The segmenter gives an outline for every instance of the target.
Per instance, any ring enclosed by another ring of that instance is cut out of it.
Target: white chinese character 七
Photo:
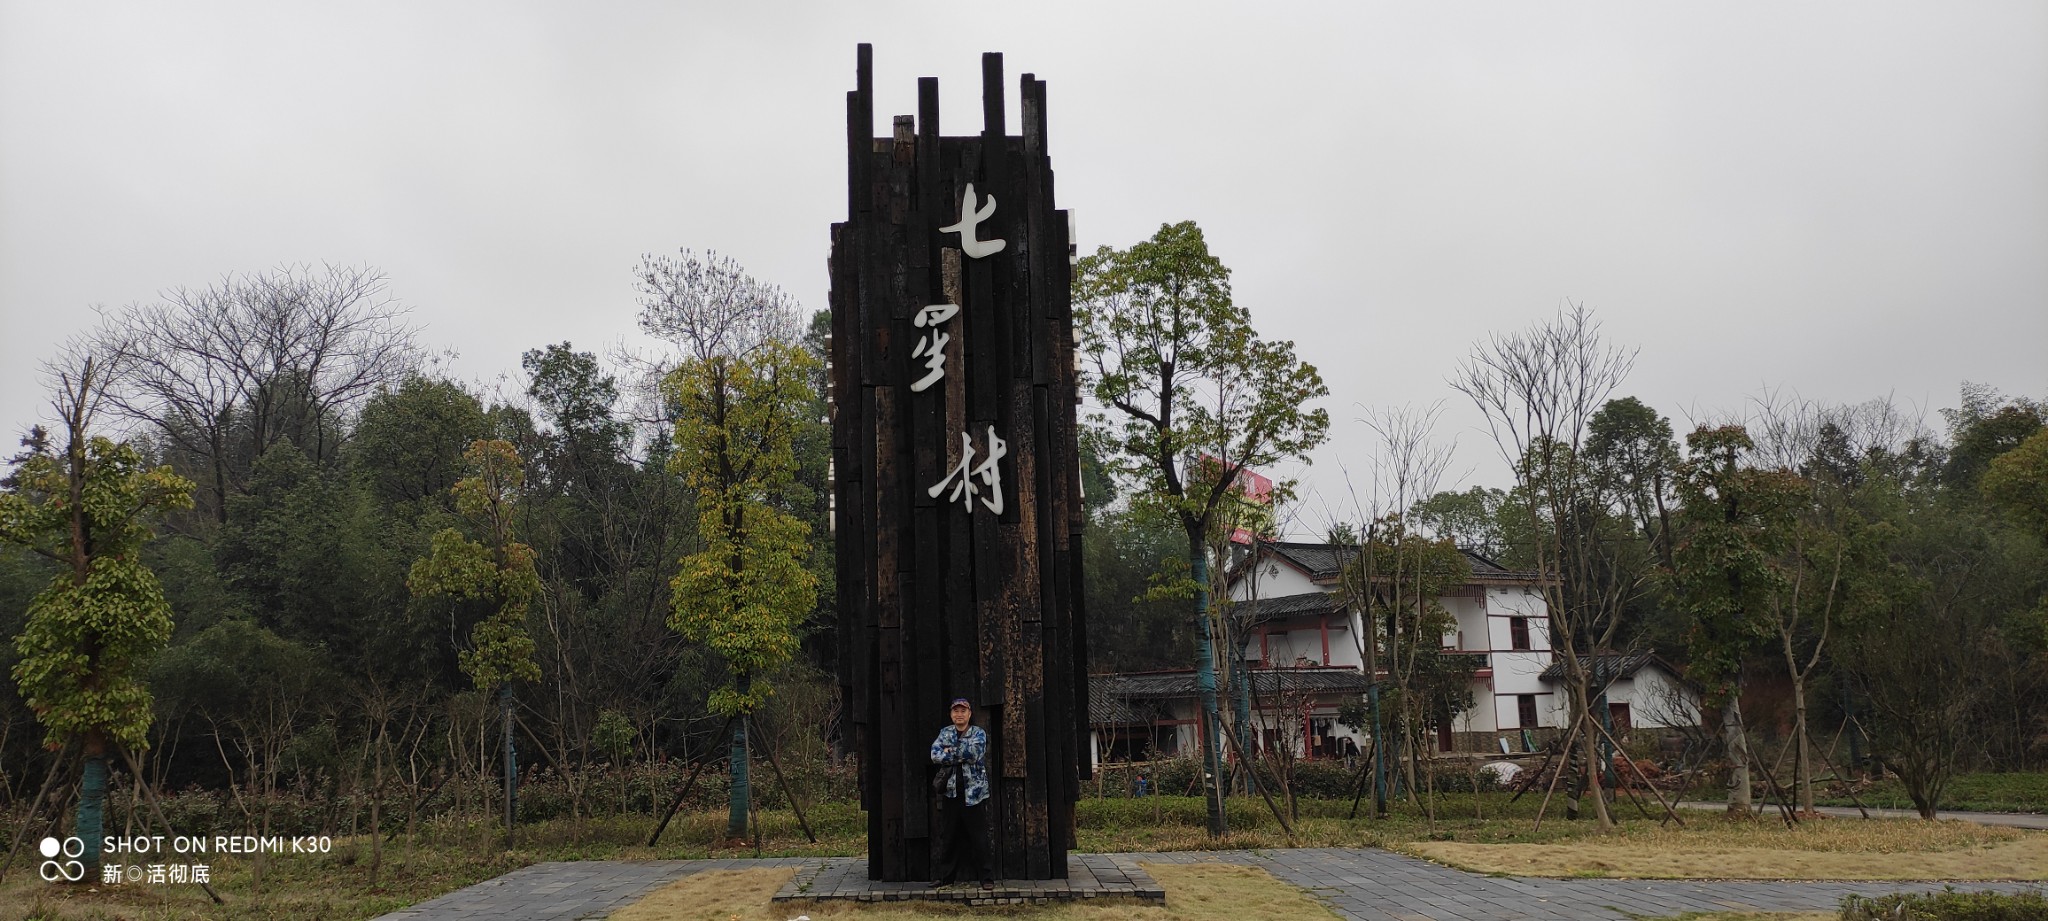
[[[990,195],[985,206],[976,208],[976,195],[974,186],[971,182],[966,184],[963,196],[960,220],[954,224],[939,228],[941,233],[957,232],[961,234],[961,251],[971,258],[981,258],[1002,251],[1006,245],[1006,240],[1000,239],[980,240],[976,238],[978,224],[992,216],[997,204],[994,196]]]
[[[938,325],[956,315],[960,311],[957,305],[947,303],[927,306],[920,309],[913,318],[913,326],[920,328],[929,328],[930,332],[921,338],[913,350],[912,358],[922,357],[926,359],[927,374],[911,386],[912,392],[922,392],[943,377],[945,357],[943,351],[950,340],[950,335],[937,329]]]
[[[928,495],[936,498],[951,485],[952,493],[945,498],[948,503],[958,501],[963,503],[970,515],[974,512],[974,498],[980,491],[972,481],[978,476],[990,495],[981,501],[992,512],[999,515],[1004,511],[1001,477],[998,461],[1007,454],[1007,445],[990,427],[987,431],[987,446],[986,457],[978,466],[974,465],[974,449],[970,434],[963,432],[961,436],[961,457],[951,473],[928,490]]]

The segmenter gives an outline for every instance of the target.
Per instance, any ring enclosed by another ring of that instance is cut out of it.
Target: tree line
[[[47,363],[58,425],[30,430],[0,487],[0,630],[14,641],[0,649],[0,789],[11,806],[76,789],[78,829],[95,826],[110,766],[164,790],[194,786],[231,793],[251,829],[266,828],[277,796],[404,802],[502,794],[509,814],[516,778],[544,767],[571,784],[573,813],[587,796],[587,766],[626,759],[707,758],[726,722],[743,772],[754,731],[806,763],[824,764],[834,725],[815,663],[831,661],[831,586],[822,322],[727,258],[689,253],[644,258],[638,270],[641,326],[661,345],[642,353],[603,356],[559,342],[525,352],[516,382],[489,391],[446,376],[374,270],[287,266],[117,310]],[[742,829],[747,785],[735,777],[733,814]]]
[[[1437,655],[1447,618],[1434,598],[1460,579],[1459,546],[1515,569],[1540,573],[1567,707],[1565,740],[1584,765],[1607,763],[1604,691],[1615,655],[1655,650],[1698,684],[1719,733],[1707,752],[1728,772],[1731,808],[1748,809],[1753,780],[1761,780],[1790,815],[1813,810],[1815,777],[1877,768],[1897,774],[1922,812],[1931,816],[1949,779],[1962,770],[2038,770],[2048,750],[2048,466],[2048,403],[1967,383],[1938,433],[1887,400],[1833,406],[1766,393],[1679,436],[1668,418],[1622,390],[1638,350],[1606,340],[1592,311],[1575,304],[1527,329],[1485,336],[1446,383],[1480,410],[1513,480],[1508,488],[1439,489],[1450,453],[1432,433],[1438,409],[1390,408],[1364,421],[1379,435],[1368,488],[1346,512],[1327,512],[1330,543],[1357,551],[1340,582],[1350,604],[1370,617],[1359,652],[1374,665],[1372,735],[1414,755],[1424,735],[1470,705],[1457,658]],[[1125,499],[1092,515],[1087,578],[1124,617],[1099,645],[1118,668],[1197,666],[1214,834],[1225,831],[1218,747],[1249,748],[1251,681],[1232,673],[1256,625],[1232,616],[1223,596],[1230,534],[1248,521],[1239,471],[1305,458],[1328,431],[1320,376],[1285,343],[1262,341],[1230,294],[1228,269],[1209,253],[1198,228],[1183,222],[1123,251],[1105,247],[1078,265],[1075,298],[1078,336],[1094,407],[1085,437]],[[1612,823],[1599,771],[1585,771],[1597,820]],[[1296,484],[1280,482],[1269,501],[1285,506]]]
[[[636,270],[641,327],[658,346],[603,355],[558,342],[525,352],[518,375],[491,389],[450,378],[375,270],[302,266],[231,278],[116,311],[48,363],[57,425],[27,433],[0,493],[0,667],[0,794],[16,804],[69,788],[81,806],[103,794],[109,762],[161,789],[195,786],[232,793],[252,829],[264,827],[277,796],[387,798],[408,815],[436,795],[492,811],[524,772],[553,770],[584,798],[589,766],[628,760],[730,760],[734,777],[729,833],[745,829],[744,772],[761,742],[798,764],[838,762],[843,743],[823,675],[833,643],[825,321],[727,259],[687,252],[644,258]],[[1801,807],[1838,735],[1900,775],[1927,809],[1959,768],[2038,769],[2048,714],[2048,406],[1971,386],[1937,435],[1882,402],[1841,408],[1772,399],[1678,439],[1668,419],[1619,391],[1634,353],[1604,342],[1589,311],[1569,310],[1528,330],[1484,339],[1450,384],[1486,412],[1514,484],[1446,492],[1425,416],[1379,418],[1385,484],[1332,531],[1360,553],[1344,582],[1374,614],[1369,661],[1385,661],[1392,723],[1412,741],[1457,710],[1426,589],[1456,581],[1454,547],[1559,577],[1546,592],[1576,724],[1595,706],[1597,655],[1654,648],[1707,687],[1731,767],[1774,770],[1752,738],[1785,751]],[[1076,270],[1077,339],[1091,406],[1083,446],[1091,671],[1203,667],[1209,764],[1250,748],[1251,692],[1238,656],[1248,629],[1221,600],[1229,533],[1253,522],[1237,474],[1302,458],[1327,437],[1326,386],[1289,343],[1260,338],[1196,226],[1183,222],[1123,251],[1105,247]],[[1773,688],[1784,712],[1743,712]]]

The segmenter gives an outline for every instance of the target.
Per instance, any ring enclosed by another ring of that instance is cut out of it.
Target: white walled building
[[[1244,639],[1243,660],[1253,677],[1255,738],[1261,747],[1284,743],[1313,758],[1365,747],[1366,739],[1336,721],[1342,707],[1363,699],[1370,680],[1364,661],[1366,626],[1360,609],[1341,598],[1339,574],[1357,551],[1332,543],[1260,542],[1229,570],[1230,615]],[[1473,705],[1437,734],[1442,750],[1493,751],[1503,740],[1519,751],[1522,731],[1563,730],[1569,719],[1540,575],[1513,571],[1470,551],[1463,551],[1472,572],[1468,583],[1438,599],[1456,622],[1443,638],[1443,651],[1478,658],[1470,687]],[[1092,676],[1091,721],[1097,760],[1135,760],[1150,751],[1167,755],[1197,751],[1200,743],[1193,670]],[[1605,689],[1615,730],[1698,725],[1699,689],[1651,652],[1590,657],[1589,668]],[[1220,694],[1219,705],[1229,713],[1234,702]]]
[[[1439,599],[1457,623],[1445,636],[1443,649],[1480,658],[1472,683],[1472,707],[1439,733],[1439,745],[1451,748],[1453,732],[1491,735],[1519,741],[1520,729],[1564,729],[1568,719],[1552,645],[1542,577],[1535,573],[1511,571],[1478,554],[1464,550],[1472,574],[1467,584]],[[1338,600],[1339,572],[1356,554],[1347,547],[1325,543],[1262,542],[1231,571],[1230,591],[1238,621],[1246,632],[1245,659],[1254,669],[1305,666],[1344,667],[1364,674],[1365,627],[1361,611]],[[1698,690],[1655,656],[1644,654],[1596,657],[1617,675],[1606,691],[1618,725],[1656,728],[1698,723]]]

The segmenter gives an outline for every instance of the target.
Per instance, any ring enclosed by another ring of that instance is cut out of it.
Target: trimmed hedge
[[[1194,783],[1202,765],[1194,757],[1151,762],[1142,768],[1125,765],[1107,765],[1102,768],[1101,796],[1108,799],[1132,796],[1137,776],[1144,775],[1151,794],[1172,796],[1193,795],[1200,789]],[[1294,794],[1301,799],[1350,800],[1364,762],[1348,766],[1339,760],[1299,761],[1293,769]],[[1494,791],[1501,788],[1489,773],[1481,773],[1475,792],[1473,775],[1465,765],[1437,764],[1435,768],[1435,789],[1439,792],[1469,793]],[[1270,763],[1260,762],[1257,767],[1259,780],[1277,795],[1281,789]],[[1389,765],[1389,782],[1394,782],[1400,766]],[[1095,794],[1094,784],[1086,784],[1084,794]]]
[[[1876,897],[1848,896],[1842,902],[1841,921],[2041,921],[2048,918],[2048,898],[2038,891],[2009,894],[1989,892],[1958,892],[1952,888],[1938,893],[1914,894],[1898,893]]]

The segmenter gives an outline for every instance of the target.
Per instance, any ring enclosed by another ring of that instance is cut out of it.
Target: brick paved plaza
[[[1376,849],[1280,849],[1265,851],[1180,852],[1160,854],[1077,855],[1077,859],[1134,871],[1139,863],[1193,863],[1209,861],[1256,866],[1319,897],[1342,917],[1364,921],[1566,921],[1671,916],[1692,912],[1739,910],[1788,911],[1832,909],[1843,895],[1938,890],[1944,883],[1620,880],[1508,878],[1473,874]],[[489,918],[510,921],[577,921],[600,918],[668,883],[704,870],[767,867],[807,867],[806,876],[846,879],[859,858],[780,858],[641,862],[611,861],[561,862],[534,865],[388,915],[386,921],[466,921]],[[1958,883],[1957,889],[2018,892],[2035,886],[2018,883]]]

